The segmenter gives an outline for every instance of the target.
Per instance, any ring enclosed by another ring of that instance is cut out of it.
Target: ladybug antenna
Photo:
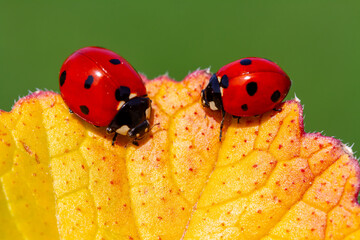
[[[149,132],[156,126],[160,126],[160,123],[159,122],[155,124],[152,125],[154,126],[151,126]]]

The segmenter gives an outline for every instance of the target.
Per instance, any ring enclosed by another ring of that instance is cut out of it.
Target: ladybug
[[[147,96],[146,88],[141,78],[134,68],[123,58],[117,54],[107,49],[98,47],[86,47],[76,51],[66,59],[61,68],[59,76],[59,80],[61,95],[70,110],[84,120],[98,127],[107,126],[107,133],[115,133],[112,142],[113,146],[118,134],[127,136],[133,139],[133,144],[138,145],[137,141],[143,138],[150,128],[149,120],[151,111],[151,101]]]
[[[222,67],[217,73],[212,75],[206,88],[202,90],[201,95],[202,105],[215,111],[220,110],[223,118],[220,127],[220,140],[221,142],[222,131],[225,114],[226,112],[238,118],[259,115],[271,110],[282,110],[275,108],[281,103],[288,93],[291,85],[291,81],[286,73],[276,64],[268,59],[254,57],[250,57],[237,60]]]

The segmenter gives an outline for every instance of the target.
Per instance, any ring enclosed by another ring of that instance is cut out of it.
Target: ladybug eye
[[[122,64],[120,63],[122,62],[118,59],[112,59],[108,61],[114,65]]]

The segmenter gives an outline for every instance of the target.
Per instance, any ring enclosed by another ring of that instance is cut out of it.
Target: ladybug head
[[[205,89],[202,90],[201,95],[201,101],[203,106],[215,111],[224,109],[223,108],[222,100],[221,87],[218,78],[215,73],[213,74],[209,81],[209,82]]]
[[[136,143],[136,140],[139,140],[145,137],[145,135],[149,132],[150,126],[150,124],[148,120],[145,120],[135,127],[131,129],[127,132],[127,136],[134,139],[133,143]]]
[[[124,135],[129,137],[133,139],[133,143],[137,146],[137,140],[141,139],[149,132],[150,128],[150,124],[149,122],[151,110],[151,100],[146,96],[141,97],[135,97],[124,103],[108,127],[107,130],[109,133],[116,132],[116,134]]]

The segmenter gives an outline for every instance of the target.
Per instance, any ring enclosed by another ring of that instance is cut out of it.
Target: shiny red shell
[[[61,68],[60,73],[60,88],[61,94],[65,102],[71,110],[87,122],[97,126],[108,126],[117,113],[119,103],[116,99],[115,92],[121,86],[129,88],[131,93],[141,96],[146,95],[146,90],[144,85],[140,76],[126,60],[117,54],[107,49],[96,47],[86,47],[76,51],[66,59]]]
[[[226,75],[228,79],[228,87],[222,89],[222,99],[225,112],[229,113],[235,116],[242,116],[240,117],[252,116],[262,114],[273,109],[286,97],[291,85],[291,81],[287,75],[278,65],[271,61],[263,58],[250,57],[238,60],[224,66],[216,73],[216,77],[220,78]]]

